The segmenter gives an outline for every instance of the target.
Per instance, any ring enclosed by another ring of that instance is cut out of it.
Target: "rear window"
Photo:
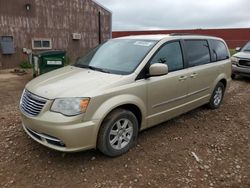
[[[224,60],[229,58],[229,56],[227,48],[223,42],[218,40],[210,40],[210,45],[212,56],[212,61],[219,61]]]
[[[186,49],[189,62],[189,66],[191,67],[200,65],[210,63],[211,61],[209,48],[208,43],[206,40],[187,40],[185,41],[186,45]]]

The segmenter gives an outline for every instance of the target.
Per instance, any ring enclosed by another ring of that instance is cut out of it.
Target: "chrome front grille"
[[[23,93],[21,100],[20,106],[22,111],[26,114],[32,116],[37,116],[43,108],[47,101],[47,100],[41,97],[35,95],[26,90]]]
[[[239,66],[250,67],[250,60],[240,60],[239,62]]]

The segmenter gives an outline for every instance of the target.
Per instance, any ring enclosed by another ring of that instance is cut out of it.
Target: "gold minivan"
[[[205,36],[182,34],[172,34],[168,35],[148,35],[124,37],[110,40],[96,47],[86,55],[78,59],[75,64],[44,74],[29,82],[26,86],[21,97],[20,106],[23,127],[26,133],[36,141],[43,145],[53,149],[65,152],[72,152],[96,148],[106,155],[114,157],[125,153],[135,144],[139,131],[156,125],[205,104],[214,109],[218,108],[222,102],[225,91],[229,86],[231,79],[231,64],[229,51],[225,42],[220,38]]]

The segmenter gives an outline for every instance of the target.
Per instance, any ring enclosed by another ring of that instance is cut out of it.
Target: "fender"
[[[146,107],[143,101],[138,97],[134,95],[124,94],[125,95],[120,95],[110,98],[104,102],[102,104],[96,111],[92,117],[94,119],[103,121],[104,119],[111,111],[120,106],[130,104],[137,106],[140,110],[142,114],[142,119],[145,119],[146,111]]]
[[[96,132],[96,136],[98,135],[99,129],[103,121],[108,114],[112,111],[117,108],[119,108],[119,106],[131,104],[136,106],[140,109],[142,117],[141,128],[145,127],[146,107],[143,101],[138,97],[134,95],[124,94],[122,95],[115,96],[111,98],[110,98],[101,104],[101,105],[96,111],[92,117],[92,119],[100,121],[99,122],[99,126],[95,128],[97,128]]]

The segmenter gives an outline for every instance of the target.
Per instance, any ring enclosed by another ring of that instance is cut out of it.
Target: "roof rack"
[[[208,35],[207,35],[203,34],[205,35],[201,34],[187,33],[172,33],[168,35],[173,36],[186,36],[190,35],[201,36],[210,36]]]

